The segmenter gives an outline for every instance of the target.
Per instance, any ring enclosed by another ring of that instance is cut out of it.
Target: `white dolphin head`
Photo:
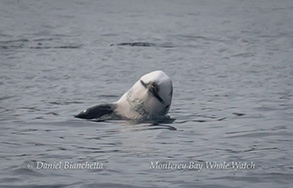
[[[119,115],[130,119],[153,118],[161,118],[165,117],[169,110],[171,104],[173,91],[172,82],[170,78],[162,71],[158,70],[144,75],[117,101],[117,107],[114,111]]]

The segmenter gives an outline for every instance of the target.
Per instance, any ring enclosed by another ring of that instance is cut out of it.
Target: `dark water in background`
[[[293,101],[293,49],[293,0],[272,1],[228,0],[212,1],[133,1],[129,0],[115,1],[30,1],[0,0],[0,7],[0,151],[0,187],[132,187],[193,187],[197,185],[201,187],[292,187],[293,169]],[[176,119],[173,123],[166,122],[158,125],[121,121],[92,122],[74,119],[73,115],[92,105],[116,101],[141,75],[159,69],[164,71],[173,79],[174,93],[170,116]],[[201,169],[203,170],[150,169],[150,164],[157,161],[162,163],[181,164],[213,162],[253,162],[256,168],[245,170],[226,169],[222,170]],[[70,162],[78,164],[98,162],[104,165],[102,169],[65,170],[67,169],[44,170],[28,167],[39,162],[49,163]],[[144,45],[134,45],[142,41]],[[129,45],[116,45],[122,43],[129,43]]]

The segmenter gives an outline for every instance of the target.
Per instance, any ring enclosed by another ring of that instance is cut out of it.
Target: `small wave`
[[[237,116],[243,116],[247,114],[235,112],[233,113],[231,113]]]
[[[230,57],[252,57],[256,54],[252,53],[241,53],[233,55]]]
[[[17,39],[15,40],[10,40],[4,41],[0,41],[0,44],[8,44],[12,43],[25,42],[29,42],[29,40],[27,39]]]
[[[168,48],[172,48],[175,46],[171,44],[160,44],[145,42],[124,42],[126,43],[110,44],[110,46],[124,46],[139,47],[157,47]]]
[[[10,99],[15,97],[17,96],[3,96],[5,97],[0,97],[0,101]],[[1,82],[0,84],[1,86]]]
[[[75,49],[80,48],[83,46],[80,44],[75,44],[63,42],[65,44],[57,45],[57,41],[59,43],[60,39],[56,38],[41,38],[37,39],[31,39],[33,40],[25,39],[19,39],[3,41],[0,41],[0,48],[5,49],[20,49],[24,48],[33,49]]]
[[[193,41],[209,41],[220,42],[224,42],[224,40],[218,38],[212,37],[203,36],[197,35],[188,35],[181,34],[177,35],[170,35],[170,37],[175,38],[180,38],[184,40]]]
[[[47,41],[60,40],[57,38],[40,38],[36,39],[33,39],[33,41],[38,42],[43,41]]]
[[[67,46],[42,46],[30,47],[30,49],[76,49],[81,47],[81,45],[69,45]]]
[[[106,98],[116,98],[120,96],[116,95],[100,95],[97,97]]]
[[[109,46],[115,46],[113,45],[120,46],[133,46],[148,47],[155,46],[157,45],[153,43],[143,42],[126,42],[124,43],[112,44]]]
[[[74,101],[51,101],[53,102],[49,102],[49,104],[58,105],[63,105],[78,104],[82,104],[82,102]]]

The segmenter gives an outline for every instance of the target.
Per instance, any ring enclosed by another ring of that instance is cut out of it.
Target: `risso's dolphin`
[[[172,98],[173,90],[172,81],[163,71],[157,70],[144,75],[125,93],[122,96],[117,102],[106,104],[97,105],[89,108],[76,115],[74,117],[85,119],[96,119],[101,117],[105,115],[112,115],[126,119],[163,119],[168,117],[167,114],[170,108]]]

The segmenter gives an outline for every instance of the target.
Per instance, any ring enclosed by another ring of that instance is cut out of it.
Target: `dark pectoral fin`
[[[99,105],[91,107],[83,111],[76,115],[75,116],[76,118],[89,119],[94,119],[99,118],[104,115],[113,113],[114,107],[114,105],[112,104],[101,104],[103,105]]]

